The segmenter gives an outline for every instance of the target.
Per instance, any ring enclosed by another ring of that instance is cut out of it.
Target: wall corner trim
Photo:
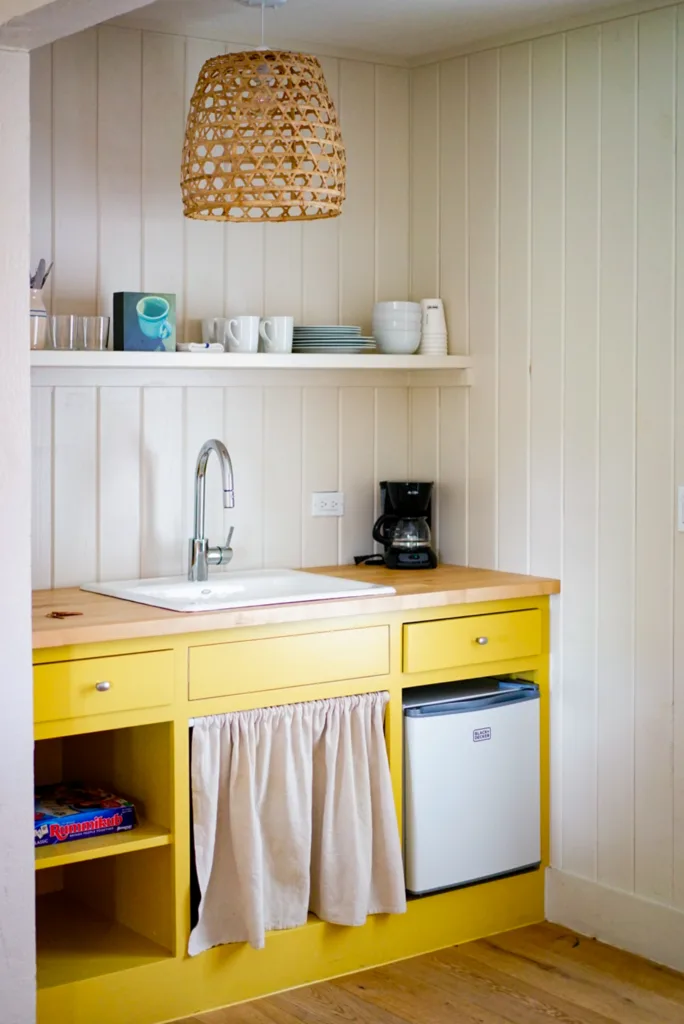
[[[679,971],[684,971],[684,911],[551,868],[546,872],[546,915],[548,920]]]

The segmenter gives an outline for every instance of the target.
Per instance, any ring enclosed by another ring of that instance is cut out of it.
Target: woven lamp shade
[[[339,216],[345,193],[346,157],[335,106],[330,98],[321,66],[315,57],[283,51],[247,51],[214,57],[204,63],[191,100],[184,142],[181,182],[185,216],[194,219],[228,221],[303,221]]]

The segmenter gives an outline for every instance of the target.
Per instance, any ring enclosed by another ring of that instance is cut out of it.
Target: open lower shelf
[[[64,892],[56,892],[38,897],[36,909],[37,949],[37,983],[39,988],[47,988],[147,965],[172,957],[168,950],[120,923],[98,914],[71,898]]]
[[[170,831],[157,825],[143,821],[130,831],[78,840],[60,845],[42,847],[35,850],[35,866],[36,870],[61,866],[168,845],[172,842]]]
[[[177,352],[172,353],[59,351],[43,350],[31,352],[31,364],[33,368],[114,369],[248,369],[311,369],[332,370],[336,369],[401,370],[466,370],[472,367],[472,357],[463,355],[431,356],[427,355],[339,354],[232,354],[212,354]]]

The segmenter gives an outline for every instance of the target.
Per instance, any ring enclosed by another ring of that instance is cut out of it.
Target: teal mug
[[[169,338],[172,332],[172,328],[167,319],[170,309],[169,302],[163,297],[149,295],[139,300],[136,306],[136,311],[140,328],[143,334],[151,339],[162,340]]]

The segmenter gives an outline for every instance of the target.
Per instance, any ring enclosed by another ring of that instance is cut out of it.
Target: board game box
[[[135,807],[130,801],[98,788],[83,785],[79,783],[63,784],[52,786],[40,786],[35,788],[34,831],[34,846],[39,847],[130,830],[136,825]]]

